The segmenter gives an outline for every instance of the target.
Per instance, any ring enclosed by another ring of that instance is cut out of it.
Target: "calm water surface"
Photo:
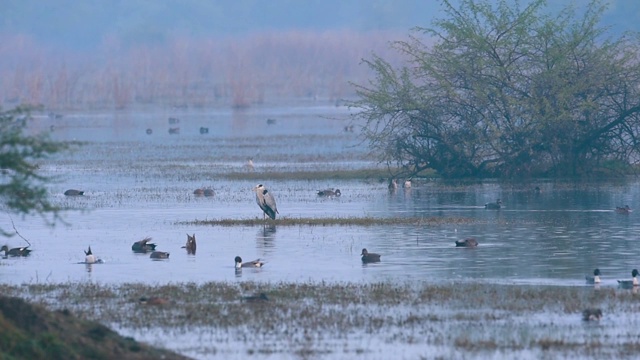
[[[50,186],[50,193],[56,204],[80,209],[64,213],[65,222],[50,228],[38,217],[13,218],[16,227],[35,249],[29,258],[0,259],[2,281],[13,283],[36,282],[92,281],[111,283],[139,281],[163,283],[184,281],[203,282],[215,280],[292,281],[440,281],[479,280],[493,282],[583,285],[583,276],[598,267],[603,271],[604,285],[614,285],[617,278],[629,278],[631,269],[640,265],[634,250],[640,223],[637,213],[622,215],[612,211],[616,206],[637,204],[640,196],[636,178],[614,183],[567,183],[545,182],[518,185],[490,182],[456,185],[433,180],[415,181],[413,188],[389,194],[384,181],[303,181],[261,180],[276,196],[281,217],[431,217],[475,219],[469,224],[433,226],[282,226],[232,227],[179,225],[197,219],[243,219],[261,217],[252,189],[256,180],[224,180],[219,174],[244,171],[247,157],[254,157],[255,172],[368,168],[376,166],[355,132],[345,132],[348,110],[343,108],[310,106],[273,108],[245,112],[217,111],[166,111],[107,114],[71,114],[56,122],[40,115],[30,124],[34,132],[54,125],[54,139],[89,141],[77,151],[41,164],[42,172],[59,180]],[[150,235],[160,250],[171,252],[169,261],[151,261],[148,256],[131,253],[131,243]],[[263,269],[234,273],[233,258],[238,254],[246,260],[261,258],[268,263]],[[382,254],[382,263],[362,266],[358,255],[363,247]],[[79,264],[88,245],[105,263],[89,267]],[[196,256],[187,255],[183,248],[187,233],[196,234],[198,249]],[[318,198],[315,191],[328,187],[340,188],[343,195],[335,199]],[[477,249],[456,248],[453,241],[473,236],[481,243]],[[196,197],[191,192],[198,187],[212,187],[217,194],[212,198]],[[501,198],[505,206],[499,211],[485,210],[483,204]],[[86,190],[83,197],[66,197],[62,194],[68,187]],[[2,228],[11,229],[11,219],[7,215],[0,217]],[[17,236],[7,240],[11,247],[25,244]],[[180,127],[180,135],[169,135],[168,127]],[[168,125],[169,116],[180,119],[178,124]],[[199,127],[209,127],[209,134],[199,134]],[[265,118],[278,119],[275,125],[266,124]],[[536,185],[542,189],[541,194],[531,191]]]
[[[87,141],[79,150],[41,163],[41,172],[57,179],[48,189],[55,204],[76,209],[63,213],[64,221],[51,228],[39,217],[0,216],[0,226],[7,231],[14,226],[32,244],[31,257],[0,259],[0,281],[5,283],[92,282],[118,284],[126,282],[165,283],[223,281],[292,282],[422,282],[433,283],[474,281],[515,284],[584,286],[584,276],[598,266],[603,272],[603,287],[616,287],[616,279],[628,279],[632,268],[640,266],[635,246],[640,228],[638,213],[615,214],[614,207],[628,204],[635,209],[640,199],[638,179],[599,183],[574,183],[547,181],[514,185],[488,181],[461,185],[426,179],[415,181],[411,189],[388,193],[385,180],[299,181],[270,179],[268,173],[278,172],[366,169],[378,166],[358,137],[358,131],[346,131],[348,109],[329,106],[264,107],[242,112],[223,110],[155,110],[121,113],[71,113],[56,121],[40,114],[29,124],[32,132],[52,128],[54,139]],[[415,217],[471,220],[462,224],[407,226],[278,226],[269,222],[264,226],[199,226],[183,224],[200,219],[253,219],[262,216],[251,188],[260,181],[275,195],[281,217]],[[110,324],[121,333],[195,357],[245,358],[247,347],[290,346],[265,337],[260,344],[247,344],[242,334],[235,337],[214,328],[172,330],[119,328],[117,324]],[[335,358],[343,348],[348,359],[359,349],[370,348],[363,356],[377,358],[414,358],[426,352],[452,358],[465,356],[452,348],[431,348],[386,338],[384,334],[358,334],[314,340],[333,350],[328,357]],[[132,243],[150,235],[160,250],[170,252],[170,260],[154,261],[147,256],[130,252]],[[532,318],[517,320],[512,327],[478,328],[478,333],[495,332],[495,338],[532,337],[521,333],[521,324],[531,324]],[[235,272],[233,259],[238,254],[245,260],[260,258],[267,262],[266,267]],[[363,247],[383,255],[379,264],[362,265],[359,255]],[[229,180],[229,174],[248,174],[245,161],[252,157],[258,179]],[[612,319],[618,325],[604,325],[608,329],[636,329],[637,319]],[[475,249],[456,248],[453,241],[475,236],[481,245]],[[106,263],[89,266],[82,264],[87,246]],[[197,235],[197,255],[188,255],[184,249],[187,233]],[[342,189],[340,198],[318,198],[316,191],[329,187]],[[563,322],[552,314],[541,314],[540,336],[547,336],[549,319]],[[213,187],[216,196],[210,198],[193,196],[194,188]],[[574,335],[588,340],[598,328],[580,330],[570,323]],[[498,211],[486,210],[483,205],[500,197],[505,205]],[[65,197],[62,192],[70,188],[85,190],[85,197]],[[525,350],[517,353],[517,358],[538,358],[545,355]],[[6,240],[10,247],[23,246],[25,242],[16,236]],[[516,353],[497,353],[485,354],[495,358],[513,358]],[[406,311],[452,311],[420,307]],[[180,127],[179,135],[169,135],[168,127]],[[441,336],[448,337],[449,327],[443,327]],[[276,352],[270,358],[281,358],[286,353]],[[168,124],[169,117],[180,119],[178,123]],[[200,128],[208,128],[208,133],[200,134]],[[277,119],[271,126],[265,119]]]

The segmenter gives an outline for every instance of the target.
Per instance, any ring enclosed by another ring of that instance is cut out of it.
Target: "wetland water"
[[[255,109],[239,112],[171,109],[110,114],[96,113],[72,113],[54,121],[38,113],[30,124],[32,131],[53,128],[53,139],[87,141],[78,151],[41,163],[42,174],[56,177],[57,182],[48,187],[56,204],[78,209],[64,213],[64,222],[48,228],[39,217],[12,218],[19,233],[30,241],[33,252],[28,258],[0,259],[0,279],[4,284],[82,282],[116,285],[132,282],[163,284],[186,282],[201,284],[213,281],[244,282],[429,283],[475,282],[501,284],[584,286],[584,276],[598,266],[603,274],[603,287],[615,287],[617,279],[629,279],[631,270],[640,266],[635,248],[640,227],[639,213],[617,214],[614,207],[628,204],[634,209],[640,198],[637,178],[613,183],[573,183],[546,181],[522,184],[503,184],[495,182],[452,184],[427,179],[414,181],[413,188],[389,193],[386,182],[377,180],[301,180],[281,179],[273,173],[367,169],[377,167],[355,132],[346,131],[348,109],[313,105]],[[281,217],[300,218],[362,217],[385,218],[402,217],[443,219],[439,224],[367,226],[279,226],[268,221],[266,226],[215,226],[193,225],[194,220],[263,218],[251,188],[260,182],[275,195]],[[132,243],[150,235],[160,250],[170,252],[170,260],[157,261],[131,251]],[[233,259],[238,254],[246,261],[261,257],[266,267],[235,272]],[[381,263],[362,265],[359,254],[363,247],[383,255]],[[87,246],[106,263],[88,267],[82,264]],[[197,235],[197,255],[188,255],[183,248],[187,233]],[[453,241],[475,236],[480,244],[476,249],[456,248]],[[328,187],[340,188],[342,196],[338,198],[319,198],[315,192]],[[193,189],[211,187],[216,192],[213,197],[193,196]],[[503,208],[497,211],[484,209],[484,204],[502,198]],[[84,190],[85,196],[67,197],[62,193],[69,188]],[[17,235],[5,241],[12,247],[23,246],[24,242]],[[12,228],[10,217],[2,216],[0,223],[5,230]],[[250,156],[255,164],[252,172],[245,165]],[[180,127],[180,134],[169,134],[169,127]],[[383,353],[393,354],[395,346],[387,345]],[[169,117],[180,121],[169,125]],[[139,331],[129,332],[139,338]]]

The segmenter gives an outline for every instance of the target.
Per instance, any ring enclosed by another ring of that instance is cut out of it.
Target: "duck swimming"
[[[476,239],[472,237],[471,238],[467,238],[461,241],[455,241],[456,247],[477,247],[478,245],[478,243]]]
[[[637,277],[639,273],[637,269],[633,269],[632,272],[632,280],[618,280],[618,283],[620,287],[625,288],[633,288],[638,286],[639,284]]]
[[[329,189],[323,190],[319,190],[317,193],[318,196],[325,197],[323,196],[330,197],[337,197],[341,196],[341,191],[338,189],[333,190],[333,188]]]
[[[366,248],[363,248],[361,254],[361,259],[363,263],[369,263],[380,262],[381,255],[379,254],[373,253],[369,253]]]
[[[624,207],[616,207],[615,212],[621,214],[628,214],[632,211],[629,205],[625,205]]]
[[[598,308],[588,308],[583,311],[582,315],[583,321],[597,321],[601,320],[602,316],[602,310]]]
[[[496,209],[496,210],[501,208],[502,202],[500,199],[497,199],[496,202],[492,203],[486,203],[485,205],[485,209]]]
[[[29,255],[32,250],[27,247],[11,248],[10,250],[7,245],[3,245],[0,249],[0,251],[4,251],[5,253],[5,257],[11,256],[14,257],[18,257],[22,256],[25,257]]]
[[[236,256],[234,260],[235,260],[235,268],[238,269],[248,267],[253,267],[258,268],[263,267],[265,263],[258,259],[251,261],[242,263],[242,259],[240,256]]]
[[[157,251],[153,251],[150,256],[151,259],[168,259],[170,254],[167,252]]]
[[[601,273],[599,269],[597,268],[596,268],[593,273],[593,276],[587,276],[585,277],[587,284],[599,284],[601,281],[600,277]]]

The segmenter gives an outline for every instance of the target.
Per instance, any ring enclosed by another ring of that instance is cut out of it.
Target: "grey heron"
[[[259,206],[263,211],[263,220],[265,219],[265,215],[268,215],[271,219],[275,219],[278,212],[275,199],[271,193],[261,184],[257,184],[253,189],[256,193],[256,201]]]

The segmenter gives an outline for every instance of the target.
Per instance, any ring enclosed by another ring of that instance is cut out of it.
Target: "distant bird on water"
[[[596,268],[593,273],[593,276],[586,276],[585,278],[587,283],[590,284],[599,284],[601,281],[600,277],[601,273],[599,269],[597,268]]]
[[[157,251],[153,251],[150,256],[151,259],[168,259],[170,254],[167,252]]]
[[[601,320],[602,316],[602,310],[598,308],[588,308],[583,311],[582,315],[583,321],[597,321]]]
[[[367,263],[380,262],[380,259],[381,255],[374,253],[369,253],[366,248],[363,248],[361,254],[361,258],[363,263]]]
[[[92,252],[90,247],[89,245],[88,250],[84,251],[85,253],[85,263],[87,264],[91,264],[96,263],[98,259],[97,258]]]
[[[271,193],[261,184],[257,184],[253,189],[256,193],[256,201],[259,206],[263,211],[263,220],[265,219],[265,215],[268,215],[271,219],[275,219],[278,212],[275,199]]]
[[[502,202],[500,199],[497,199],[496,202],[492,203],[486,203],[485,205],[485,209],[494,209],[496,210],[501,208]]]
[[[467,238],[463,240],[459,241],[455,241],[456,247],[477,247],[478,245],[478,243],[476,239],[472,237],[471,238]]]
[[[79,196],[84,195],[84,191],[77,190],[73,189],[68,189],[70,190],[66,190],[64,193],[65,196]]]
[[[262,267],[265,263],[259,259],[258,259],[251,261],[246,262],[242,263],[242,259],[240,256],[236,256],[234,260],[235,262],[235,268],[237,269],[249,267],[253,267],[257,268]]]
[[[341,192],[339,189],[335,189],[335,191],[332,187],[331,189],[319,190],[317,193],[318,196],[325,197],[323,196],[330,197],[337,197],[341,196]]]
[[[394,179],[391,179],[388,186],[389,191],[393,191],[397,190],[398,186],[397,181],[394,177]]]
[[[0,249],[0,251],[4,251],[5,253],[5,257],[10,256],[15,257],[24,256],[28,256],[32,250],[27,247],[11,248],[10,250],[7,245],[3,245]]]
[[[628,214],[632,211],[629,205],[625,205],[624,207],[616,207],[615,212],[621,214]]]
[[[157,245],[154,243],[149,243],[151,240],[150,236],[141,240],[135,242],[132,246],[132,251],[136,252],[137,253],[146,253],[150,251],[154,251]]]
[[[618,283],[620,287],[625,288],[633,288],[638,286],[639,284],[637,277],[639,273],[637,269],[633,269],[632,272],[632,280],[618,280]]]
[[[186,245],[181,247],[186,249],[188,254],[193,255],[195,255],[197,247],[195,235],[195,232],[192,236],[187,233],[187,240]]]

